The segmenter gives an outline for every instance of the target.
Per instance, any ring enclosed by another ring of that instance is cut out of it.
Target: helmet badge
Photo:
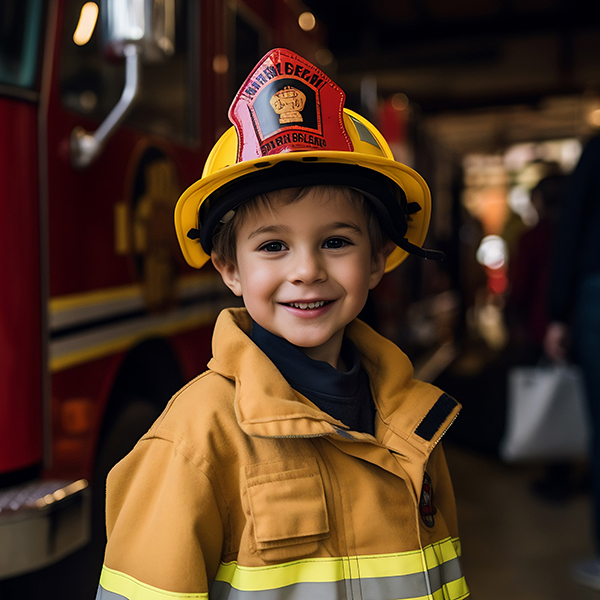
[[[302,112],[306,101],[306,95],[299,90],[291,86],[286,86],[271,97],[270,104],[273,109],[279,116],[279,123],[283,124],[303,122]]]

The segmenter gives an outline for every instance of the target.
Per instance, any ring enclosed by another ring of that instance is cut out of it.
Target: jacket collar
[[[213,336],[213,357],[208,365],[210,369],[235,382],[235,411],[240,426],[248,435],[262,437],[307,437],[332,436],[344,440],[375,441],[371,435],[347,431],[343,424],[320,410],[301,394],[293,390],[274,365],[250,339],[251,320],[245,308],[224,310],[218,317]],[[356,346],[370,379],[372,391],[378,414],[376,425],[376,441],[399,453],[407,452],[406,444],[426,455],[435,446],[460,409],[460,405],[433,386],[413,379],[413,368],[407,356],[393,343],[375,332],[358,319],[347,325],[346,334]]]

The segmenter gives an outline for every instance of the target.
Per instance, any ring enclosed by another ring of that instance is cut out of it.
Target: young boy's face
[[[365,211],[349,200],[339,191],[325,193],[318,188],[313,188],[300,200],[289,204],[279,203],[250,212],[237,231],[237,265],[224,264],[213,256],[213,261],[228,286],[236,295],[241,296],[251,317],[265,329],[297,346],[312,358],[328,362],[338,368],[339,355],[345,326],[357,316],[365,304],[368,293],[381,279],[385,264],[385,255],[372,256]]]

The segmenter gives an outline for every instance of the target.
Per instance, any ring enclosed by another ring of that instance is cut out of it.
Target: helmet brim
[[[192,266],[199,268],[209,260],[210,244],[203,244],[189,235],[190,231],[199,229],[198,219],[201,205],[213,194],[233,183],[247,179],[257,180],[268,171],[283,163],[296,163],[308,173],[318,173],[316,166],[339,165],[335,170],[348,172],[369,171],[377,178],[386,179],[399,188],[405,197],[407,203],[419,206],[406,216],[406,232],[402,232],[409,247],[420,249],[424,243],[430,221],[431,201],[429,189],[423,178],[409,167],[391,159],[368,154],[328,151],[306,151],[280,154],[259,158],[225,167],[195,182],[182,195],[176,207],[175,222],[178,238],[186,261]],[[410,253],[398,245],[386,260],[386,272],[396,268]],[[369,183],[358,183],[347,179],[342,183],[360,190],[372,201],[378,199]],[[281,189],[281,185],[274,186],[272,176],[262,178],[265,183],[263,191],[260,186],[252,188],[250,197],[275,189]],[[390,211],[388,200],[375,207],[382,223],[382,227],[396,244],[401,243],[385,225],[381,211]],[[325,174],[322,178],[302,179],[300,184],[307,185],[341,183]],[[237,205],[248,200],[249,196],[238,195]],[[221,215],[235,206],[220,205]],[[286,187],[296,187],[294,181],[288,178]],[[211,234],[214,229],[214,222],[209,229]],[[213,220],[219,215],[215,214]]]

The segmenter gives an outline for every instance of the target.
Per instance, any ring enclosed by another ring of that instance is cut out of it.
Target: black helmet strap
[[[192,229],[187,234],[190,239],[199,239],[204,251],[209,255],[212,248],[212,239],[224,216],[230,211],[256,196],[285,188],[321,185],[335,185],[351,187],[363,193],[374,209],[383,230],[395,244],[407,252],[428,259],[439,260],[443,259],[443,253],[436,251],[423,249],[409,242],[405,237],[407,230],[407,222],[411,215],[421,210],[421,206],[415,202],[407,203],[405,192],[394,182],[383,174],[361,166],[336,163],[319,162],[317,157],[309,157],[301,161],[283,161],[273,165],[267,162],[255,164],[256,171],[236,179],[224,185],[210,195],[201,205],[198,217],[198,229]],[[268,169],[268,177],[263,171]]]

